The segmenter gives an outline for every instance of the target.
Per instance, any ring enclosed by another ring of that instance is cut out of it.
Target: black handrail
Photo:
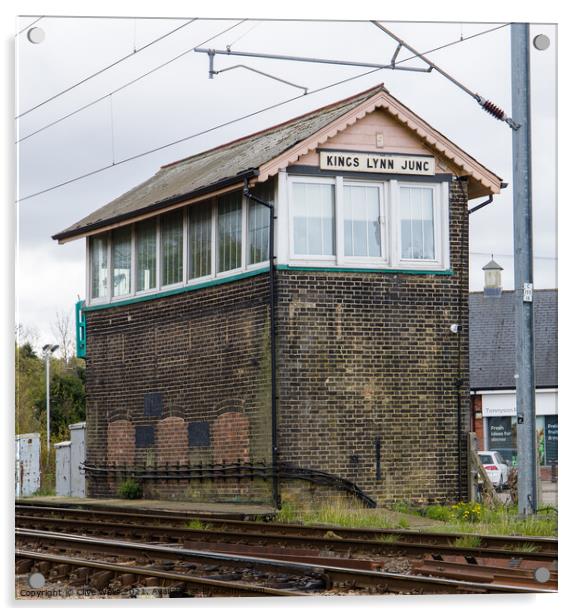
[[[285,463],[280,463],[275,467],[261,463],[246,463],[238,461],[234,463],[213,464],[189,466],[180,465],[157,467],[138,467],[123,465],[99,466],[83,463],[80,468],[90,477],[119,476],[130,478],[141,481],[198,480],[196,481],[233,479],[238,480],[271,479],[275,477],[293,480],[303,480],[315,484],[329,486],[348,493],[360,500],[366,507],[373,508],[377,507],[377,503],[354,483],[336,475],[320,470],[298,467]]]

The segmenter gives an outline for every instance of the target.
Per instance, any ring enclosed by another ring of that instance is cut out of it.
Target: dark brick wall
[[[457,184],[451,189],[451,259],[453,276],[328,272],[283,271],[278,274],[278,320],[280,368],[279,377],[280,418],[279,423],[280,459],[301,466],[320,469],[349,479],[381,503],[400,501],[449,501],[466,496],[466,469],[465,435],[469,425],[467,318],[468,285],[467,274],[467,223],[466,202]],[[461,486],[458,482],[458,378],[462,378],[460,408],[462,425]],[[376,437],[381,439],[380,479],[376,479]],[[451,323],[462,324],[461,335],[450,333]]]
[[[466,433],[469,428],[468,365],[468,243],[466,202],[458,183],[451,184],[450,229],[452,275],[286,271],[277,272],[278,299],[277,303],[280,461],[329,472],[354,482],[382,504],[405,500],[420,502],[450,501],[466,497]],[[136,304],[87,312],[87,462],[99,467],[105,458],[110,463],[154,466],[243,461],[271,461],[268,278],[265,274],[244,280]],[[146,497],[270,501],[270,483],[259,480],[246,483],[169,481],[146,485]],[[89,496],[114,494],[119,482],[89,479]],[[461,448],[458,460],[458,378],[460,382]],[[380,438],[380,476],[377,480],[375,439]],[[451,323],[461,323],[462,334],[450,333]],[[316,496],[317,488],[308,487],[309,497]],[[154,444],[146,442],[153,429]],[[122,426],[130,433],[123,441]],[[323,499],[329,490],[320,490]]]
[[[135,304],[87,312],[87,464],[103,467],[103,461],[120,466],[157,467],[190,464],[208,464],[250,459],[271,462],[269,317],[268,312],[268,280],[265,275],[232,283]],[[146,496],[245,498],[267,501],[272,490],[266,482],[254,482],[250,488],[222,482],[218,495],[210,483],[197,487],[172,481],[147,484]],[[89,496],[114,494],[119,482],[89,479]],[[225,419],[236,417],[236,425],[226,426]],[[153,429],[153,443],[147,441]]]

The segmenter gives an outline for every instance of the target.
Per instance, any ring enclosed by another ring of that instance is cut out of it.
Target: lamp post
[[[54,345],[46,344],[42,349],[45,361],[46,389],[46,422],[47,434],[46,438],[47,448],[47,464],[50,458],[50,359],[52,355],[59,347],[59,345]]]

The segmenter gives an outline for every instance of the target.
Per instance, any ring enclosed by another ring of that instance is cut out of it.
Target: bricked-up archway
[[[174,416],[170,416],[160,421],[157,426],[156,447],[156,458],[158,466],[165,465],[175,466],[176,465],[186,465],[188,461],[188,432],[187,425],[183,418]]]
[[[213,456],[214,462],[219,463],[223,462],[228,463],[232,463],[239,460],[247,463],[250,459],[250,425],[249,420],[245,413],[238,411],[230,411],[221,414],[213,423],[211,436]]]
[[[131,422],[125,419],[121,419],[109,423],[107,429],[107,466],[133,466],[135,459],[135,427]]]

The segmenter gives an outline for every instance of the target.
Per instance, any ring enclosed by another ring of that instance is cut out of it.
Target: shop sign
[[[374,173],[385,173],[419,175],[435,175],[435,158],[428,156],[417,156],[402,154],[364,153],[341,151],[320,151],[320,170],[367,172]]]

